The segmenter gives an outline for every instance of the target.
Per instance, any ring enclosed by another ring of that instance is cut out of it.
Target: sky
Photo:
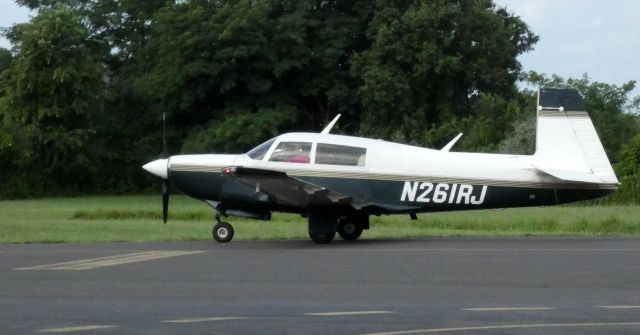
[[[524,70],[534,70],[541,73],[556,74],[565,77],[579,78],[586,72],[592,80],[619,85],[631,80],[640,81],[640,0],[494,0],[496,4],[521,17],[540,38],[533,50],[519,57]],[[30,11],[18,6],[11,0],[0,0],[0,26],[4,27],[29,20]],[[9,41],[0,37],[0,47],[10,48]],[[636,88],[632,95],[640,95],[640,88]]]
[[[565,78],[569,77],[578,78],[587,73],[591,80],[620,85],[631,80],[636,80],[640,86],[640,1],[632,0],[494,0],[495,3],[520,17],[540,39],[532,51],[520,56],[519,60],[525,70],[533,70],[540,73],[557,74]],[[640,88],[634,90],[633,95],[640,95]]]
[[[20,23],[28,21],[30,12],[29,10],[23,7],[19,7],[13,0],[0,0],[0,27],[7,27],[11,26],[16,23]],[[10,43],[2,36],[0,36],[0,47],[9,49],[11,47]]]

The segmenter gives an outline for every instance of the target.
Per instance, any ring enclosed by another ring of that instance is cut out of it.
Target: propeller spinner
[[[162,184],[162,200],[163,218],[163,222],[166,223],[168,216],[169,193],[168,192],[169,187],[168,170],[168,163],[169,159],[159,159],[143,165],[143,169],[163,179]]]

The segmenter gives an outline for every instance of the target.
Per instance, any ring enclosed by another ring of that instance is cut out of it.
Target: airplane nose
[[[143,166],[142,167],[142,168],[151,173],[155,175],[164,179],[168,179],[168,159],[159,159],[148,163]]]

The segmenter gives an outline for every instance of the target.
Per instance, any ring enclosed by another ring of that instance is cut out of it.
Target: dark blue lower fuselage
[[[421,182],[417,181],[397,181],[369,179],[354,179],[311,176],[296,176],[296,178],[351,197],[369,205],[362,207],[361,211],[365,214],[383,214],[428,212],[551,205],[603,197],[615,191],[613,188],[601,188],[598,184],[551,185],[501,186],[476,184],[440,183],[436,181]],[[294,212],[304,214],[309,208],[284,206],[280,205],[266,194],[232,176],[214,172],[172,171],[170,175],[171,182],[179,189],[188,195],[198,199],[214,201],[223,204],[225,208],[257,212],[272,211]]]

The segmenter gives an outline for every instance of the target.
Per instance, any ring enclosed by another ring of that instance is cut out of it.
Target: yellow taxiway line
[[[305,315],[310,316],[344,316],[365,315],[386,314],[395,314],[395,312],[389,311],[345,311],[341,312],[332,312],[310,313],[305,313]]]
[[[440,333],[477,331],[488,330],[524,329],[547,328],[578,328],[582,327],[586,328],[593,327],[597,327],[632,326],[640,326],[640,322],[632,322],[608,323],[602,322],[604,323],[558,323],[536,324],[524,324],[502,325],[474,326],[445,328],[420,329],[403,331],[384,332],[376,333],[370,333],[365,335],[396,335],[419,334]]]
[[[159,322],[168,323],[190,323],[209,322],[220,321],[239,320],[243,320],[248,318],[246,317],[204,317],[200,318],[181,319],[171,320],[164,320]]]
[[[552,310],[556,308],[546,307],[491,307],[489,308],[465,308],[460,310],[465,311],[480,311],[478,312],[487,311],[531,311],[548,310]]]
[[[104,257],[57,263],[17,268],[15,270],[23,271],[28,270],[89,270],[99,268],[147,261],[166,258],[202,253],[205,251],[150,251],[146,252],[143,252]]]
[[[37,332],[56,333],[80,332],[96,330],[111,329],[116,328],[119,326],[111,325],[87,325],[85,326],[66,327],[62,328],[54,328],[42,329]]]

